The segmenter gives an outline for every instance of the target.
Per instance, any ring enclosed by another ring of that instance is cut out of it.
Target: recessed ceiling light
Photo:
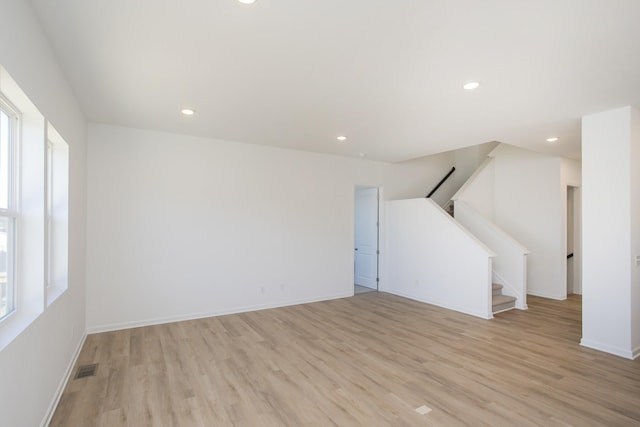
[[[186,116],[191,116],[195,114],[195,110],[188,108],[183,108],[181,111],[182,114]]]
[[[465,84],[463,87],[466,90],[473,90],[477,89],[480,85],[480,83],[476,81],[472,81]]]
[[[237,0],[241,3],[246,4],[250,4],[255,3],[256,0]]]
[[[556,142],[560,139],[557,137],[549,137],[551,138],[547,138],[546,141],[551,143]]]
[[[348,138],[346,136],[340,135],[342,136],[338,136],[337,139],[339,141],[344,141]]]
[[[366,153],[361,152],[360,154],[359,152],[359,157],[365,157],[366,155]]]

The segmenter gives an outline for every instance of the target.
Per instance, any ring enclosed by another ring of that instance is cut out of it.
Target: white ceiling
[[[495,140],[551,154],[579,157],[581,116],[627,105],[640,106],[640,0],[258,0],[252,6],[229,0],[31,0],[89,121],[350,156],[366,153],[368,159],[398,161]],[[478,79],[483,85],[473,93],[462,89],[463,83]],[[191,118],[181,116],[178,111],[188,105],[198,112]],[[345,143],[335,141],[340,133],[349,136]],[[544,141],[551,136],[561,137],[554,145]]]

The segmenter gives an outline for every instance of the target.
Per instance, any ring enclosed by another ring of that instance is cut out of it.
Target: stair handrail
[[[430,198],[451,175],[455,172],[456,168],[452,167],[451,169],[435,187],[431,190],[426,197],[426,198]]]

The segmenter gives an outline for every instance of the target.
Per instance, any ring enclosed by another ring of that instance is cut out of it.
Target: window
[[[47,253],[47,257],[46,282],[49,289],[53,286],[52,261],[52,255],[54,243],[53,240],[53,209],[54,205],[53,196],[53,183],[54,179],[53,158],[53,143],[48,138],[46,150],[47,164],[46,209],[46,213]]]
[[[0,351],[18,336],[68,288],[68,222],[69,146],[1,65],[0,67]]]
[[[4,68],[0,65],[0,351],[25,330],[47,308],[46,267],[47,238],[46,197],[46,159],[47,123],[45,118]]]
[[[14,154],[16,150],[18,127],[18,115],[5,99],[0,98],[0,321],[15,311],[16,302],[15,274],[15,233],[17,217],[15,203],[15,169]]]

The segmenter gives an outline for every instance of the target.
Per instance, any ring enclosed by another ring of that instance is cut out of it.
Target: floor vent
[[[84,365],[79,367],[76,374],[75,379],[78,379],[88,377],[95,376],[98,365],[99,364],[91,364],[87,365]]]

